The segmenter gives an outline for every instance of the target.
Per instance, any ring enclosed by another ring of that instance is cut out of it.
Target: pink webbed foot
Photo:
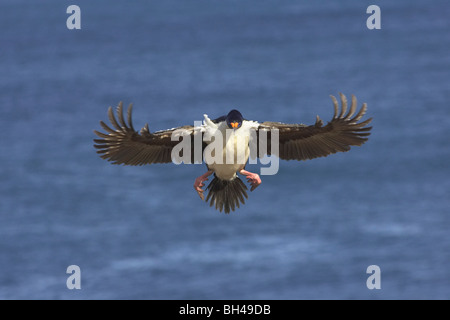
[[[246,176],[248,182],[250,183],[251,187],[250,191],[252,191],[258,187],[261,183],[262,182],[258,174],[249,172],[245,170],[241,170],[240,173]]]
[[[208,171],[208,172],[201,176],[197,177],[194,183],[194,188],[197,192],[201,199],[204,200],[204,193],[203,195],[204,190],[201,188],[204,186],[204,182],[207,181],[209,176],[213,173],[212,171]]]

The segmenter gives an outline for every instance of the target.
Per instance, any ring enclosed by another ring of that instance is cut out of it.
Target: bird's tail
[[[230,210],[234,211],[236,207],[238,208],[240,207],[240,203],[244,204],[245,202],[244,197],[248,198],[247,191],[246,193],[247,187],[237,175],[234,179],[230,180],[222,180],[218,178],[214,175],[214,179],[210,183],[207,188],[209,191],[206,200],[207,203],[210,199],[210,206],[216,205],[214,207],[222,212],[223,209],[227,215],[230,211]]]

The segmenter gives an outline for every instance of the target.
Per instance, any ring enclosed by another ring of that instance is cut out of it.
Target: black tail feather
[[[214,178],[208,186],[206,190],[209,190],[206,200],[207,203],[210,199],[210,206],[215,205],[215,208],[221,212],[224,210],[227,214],[236,209],[240,207],[240,203],[244,204],[245,202],[244,197],[248,198],[247,191],[246,193],[247,187],[246,186],[239,177],[236,177],[232,180],[222,180],[214,176]]]

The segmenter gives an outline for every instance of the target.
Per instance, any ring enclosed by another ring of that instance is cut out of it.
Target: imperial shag
[[[257,145],[262,136],[267,138],[267,149],[256,153],[260,156],[271,155],[271,132],[277,129],[279,146],[277,157],[286,160],[305,160],[327,156],[334,153],[349,151],[351,146],[360,146],[369,138],[371,127],[367,127],[372,118],[360,122],[368,107],[365,102],[356,114],[357,100],[352,94],[350,109],[347,113],[347,98],[340,93],[341,109],[336,98],[331,96],[334,107],[334,116],[325,126],[318,116],[314,125],[294,124],[286,124],[278,122],[261,122],[245,120],[239,111],[233,109],[225,116],[212,120],[205,114],[202,126],[185,126],[151,133],[147,123],[138,133],[133,127],[131,117],[132,105],[128,106],[126,122],[123,113],[123,103],[117,106],[117,120],[110,106],[108,116],[113,128],[100,121],[101,126],[107,133],[93,131],[102,139],[93,139],[101,157],[115,164],[138,165],[173,162],[172,151],[179,142],[172,138],[176,130],[181,130],[190,138],[192,149],[191,155],[194,163],[194,154],[200,154],[194,150],[196,138],[201,138],[200,162],[204,160],[204,151],[215,139],[203,139],[207,136],[216,136],[219,132],[223,138],[222,161],[206,162],[208,171],[194,180],[194,188],[203,201],[204,183],[214,173],[214,178],[206,189],[208,193],[206,201],[219,210],[227,213],[239,207],[248,198],[246,186],[238,176],[237,172],[246,177],[252,191],[262,183],[259,175],[245,170],[245,165],[248,161],[252,142]],[[238,139],[244,142],[243,159],[236,161]],[[229,154],[234,161],[226,161]]]

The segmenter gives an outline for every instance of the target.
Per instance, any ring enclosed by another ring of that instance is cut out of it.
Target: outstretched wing
[[[349,151],[351,146],[359,146],[368,140],[371,128],[366,126],[371,122],[372,118],[359,122],[367,110],[367,106],[365,102],[362,107],[356,115],[357,103],[356,97],[352,95],[350,110],[345,114],[347,110],[347,98],[340,92],[340,97],[342,108],[339,113],[338,102],[334,96],[331,96],[334,107],[334,118],[323,127],[323,122],[318,116],[314,125],[307,126],[302,124],[286,124],[275,122],[267,122],[261,123],[257,130],[258,140],[267,135],[267,154],[271,154],[271,129],[279,129],[279,158],[286,160],[306,160],[320,157],[324,157],[337,152],[344,152]],[[260,156],[266,153],[263,152]]]
[[[127,112],[127,122],[125,122],[123,111],[123,104],[121,101],[117,108],[117,120],[114,115],[111,106],[108,110],[108,116],[113,128],[111,128],[102,121],[99,123],[107,133],[103,133],[95,130],[93,131],[102,139],[94,139],[94,147],[97,148],[101,158],[111,161],[113,164],[136,165],[140,165],[156,163],[169,163],[173,161],[171,155],[173,147],[180,142],[176,140],[172,141],[172,134],[177,130],[183,130],[183,135],[190,135],[192,140],[196,134],[202,134],[199,130],[195,130],[194,126],[185,126],[151,133],[147,123],[138,133],[133,127],[131,116],[132,112],[132,104],[129,105]]]

